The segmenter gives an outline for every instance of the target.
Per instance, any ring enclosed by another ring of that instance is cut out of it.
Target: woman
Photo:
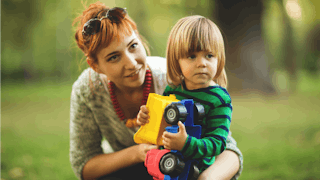
[[[135,24],[122,8],[114,8],[110,9],[99,2],[90,5],[75,21],[80,21],[75,36],[78,46],[84,53],[90,67],[84,71],[73,85],[71,97],[70,124],[70,159],[74,172],[79,179],[128,179],[128,175],[133,178],[137,175],[140,179],[151,178],[143,165],[147,151],[158,147],[147,144],[134,144],[133,135],[138,127],[135,119],[142,104],[145,104],[149,93],[162,94],[166,85],[166,63],[164,58],[147,56],[145,48]],[[227,143],[227,150],[217,157],[216,162],[200,175],[199,179],[211,178],[216,179],[229,179],[240,176],[242,166],[242,156],[233,138],[229,135]],[[110,147],[106,154],[101,146],[102,138]]]

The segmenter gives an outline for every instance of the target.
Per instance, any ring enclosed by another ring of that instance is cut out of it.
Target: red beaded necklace
[[[126,118],[120,106],[115,94],[115,87],[114,83],[110,81],[108,84],[108,86],[113,106],[117,114],[121,121],[122,121]],[[151,86],[152,78],[151,72],[148,68],[146,71],[145,84],[143,90],[143,97],[141,105],[145,105],[147,101]],[[127,119],[126,124],[126,126],[130,128],[136,126],[138,126],[135,118],[132,119]]]

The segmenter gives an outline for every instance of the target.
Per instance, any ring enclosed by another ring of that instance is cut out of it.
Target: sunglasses
[[[107,18],[113,22],[117,22],[116,23],[120,21],[125,17],[127,13],[126,8],[115,7],[113,8],[108,10],[106,16],[103,17],[99,19],[97,18],[98,14],[95,18],[91,19],[85,23],[83,28],[82,33],[84,35],[93,35],[100,31],[101,20],[105,19]],[[100,13],[99,11],[98,15]]]

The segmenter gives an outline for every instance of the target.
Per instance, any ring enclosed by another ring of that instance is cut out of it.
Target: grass
[[[234,109],[231,130],[244,156],[244,169],[240,179],[304,179],[308,180],[320,178],[320,126],[319,121],[320,97],[318,85],[315,89],[308,88],[306,94],[301,91],[293,95],[283,94],[276,96],[267,96],[251,93],[246,95],[232,94]],[[70,166],[68,153],[69,147],[69,100],[72,83],[49,83],[17,84],[19,85],[2,84],[1,113],[1,180],[20,179],[66,179],[70,180],[76,179]],[[315,84],[311,80],[308,84]],[[319,80],[315,81],[319,85]]]
[[[258,98],[251,98],[247,97],[243,98],[234,97],[234,110],[231,128],[234,137],[237,141],[239,147],[243,153],[244,157],[244,170],[241,179],[319,179],[320,173],[320,156],[318,152],[320,152],[320,133],[319,114],[320,104],[318,100],[319,96],[310,98],[300,95],[296,95],[285,100],[268,99]]]
[[[15,85],[10,85],[2,86],[1,111],[1,138],[1,166],[1,179],[76,179],[71,169],[68,152],[69,146],[69,101],[71,90],[71,84],[57,84],[45,83],[47,84]]]

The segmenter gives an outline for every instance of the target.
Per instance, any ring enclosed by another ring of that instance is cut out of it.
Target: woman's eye
[[[188,56],[188,59],[195,59],[196,56],[195,55],[192,55]]]
[[[111,57],[106,61],[110,62],[108,61],[115,61],[118,57],[118,55],[115,55]]]
[[[133,43],[130,47],[130,49],[135,49],[138,45],[138,43]]]

